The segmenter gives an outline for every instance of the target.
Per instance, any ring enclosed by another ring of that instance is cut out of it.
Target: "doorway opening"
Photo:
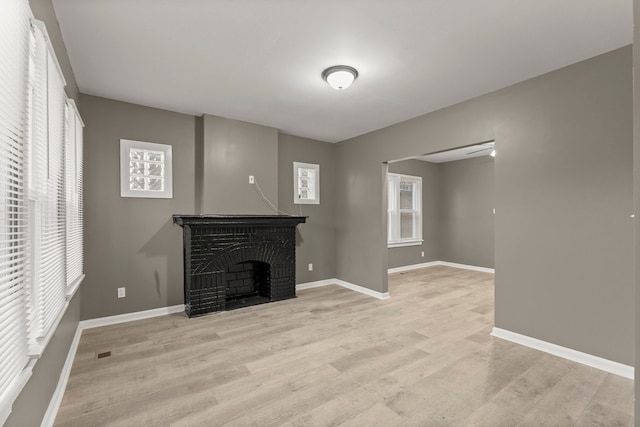
[[[495,208],[494,185],[494,170],[496,150],[496,142],[492,140],[461,147],[387,162],[386,175],[387,188],[384,194],[387,211],[387,249],[388,267],[390,273],[410,270],[440,263],[463,266],[484,271],[494,271],[494,220]],[[413,242],[397,245],[397,229],[401,237],[411,235],[410,231],[419,231],[419,235],[412,235]],[[419,195],[414,195],[412,207],[409,196],[413,192],[420,191]],[[393,180],[405,183],[403,192]],[[411,187],[408,183],[421,180],[421,185]],[[400,206],[400,211],[394,210],[394,206]]]

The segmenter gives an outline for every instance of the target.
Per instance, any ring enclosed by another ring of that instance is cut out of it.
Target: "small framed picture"
[[[311,164],[298,162],[294,162],[293,167],[294,177],[294,204],[320,204],[320,189],[319,166],[318,164]]]
[[[163,144],[121,139],[120,144],[120,166],[121,188],[121,197],[146,198],[172,198],[172,146]]]

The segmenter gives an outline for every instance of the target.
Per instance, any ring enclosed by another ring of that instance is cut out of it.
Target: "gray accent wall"
[[[393,268],[435,261],[440,260],[439,225],[440,183],[439,169],[437,164],[416,160],[404,160],[388,163],[388,172],[422,177],[422,222],[423,244],[418,246],[397,247],[388,249],[388,267]],[[424,257],[420,254],[424,251]]]
[[[640,262],[638,257],[640,254],[640,227],[638,225],[640,210],[640,0],[634,0],[633,6],[634,16],[633,72],[634,85],[633,87],[634,105],[633,107],[634,127],[634,211],[636,216],[635,221],[635,245],[634,249],[635,269],[635,331],[634,335],[635,347],[635,366],[640,368]],[[635,380],[635,426],[640,427],[640,380]],[[636,379],[638,375],[636,369]]]
[[[321,163],[321,206],[303,206],[303,215],[309,216],[309,221],[298,228],[297,283],[335,278],[335,232],[333,227],[335,174],[335,145],[281,134],[269,127],[207,115],[196,117],[82,94],[83,116],[85,123],[85,181],[86,275],[82,306],[82,320],[183,304],[182,229],[171,222],[172,214],[272,214],[276,213],[249,182],[248,177],[253,174],[264,195],[277,208],[295,214],[300,212],[292,204],[293,161]],[[173,199],[120,198],[119,167],[119,139],[129,139],[173,145]],[[126,287],[126,298],[117,299],[117,287]],[[308,271],[308,263],[314,263],[314,271]]]
[[[82,320],[183,304],[182,228],[172,224],[172,214],[193,214],[195,209],[195,174],[194,170],[195,148],[195,118],[192,116],[81,94],[82,115],[86,125],[84,136],[85,146],[85,184],[84,189],[85,209],[85,266],[86,278],[83,284]],[[119,157],[120,138],[171,145],[173,156],[173,199],[120,198]],[[126,287],[126,298],[117,299],[117,287]]]
[[[439,209],[439,260],[444,261],[488,268],[494,268],[494,157],[485,156],[439,164],[440,188],[438,205]]]
[[[495,139],[498,149],[495,164],[495,215],[496,321],[497,327],[629,365],[634,363],[634,307],[632,223],[629,216],[632,210],[632,48],[628,46],[471,100],[343,142],[338,144],[338,185],[336,191],[337,278],[380,292],[387,292],[387,250],[385,242],[383,199],[383,162],[424,154]]]
[[[336,179],[335,144],[284,134],[280,134],[278,145],[278,191],[279,209],[290,214],[306,216],[307,222],[297,227],[296,250],[296,280],[298,284],[334,278],[336,277],[335,238],[334,218],[335,204],[334,190],[337,184]],[[320,168],[320,205],[299,205],[293,203],[293,162],[298,162],[318,164]],[[308,267],[309,263],[313,264],[313,270],[309,271]]]
[[[211,214],[275,214],[276,212],[261,198],[254,185],[249,184],[249,175],[253,175],[257,184],[267,199],[276,207],[278,206],[278,131],[273,128],[245,122],[213,116],[205,115],[203,119],[202,141],[203,147],[197,150],[203,156],[195,160],[203,164],[197,166],[203,177],[202,182],[197,182],[201,189],[201,201],[196,202],[201,208],[200,213]]]

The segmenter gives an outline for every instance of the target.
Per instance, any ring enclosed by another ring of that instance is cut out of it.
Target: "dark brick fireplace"
[[[306,217],[279,215],[275,216],[241,215],[173,215],[173,222],[183,227],[184,269],[184,294],[186,314],[190,317],[295,297],[295,231],[297,224],[306,222]]]

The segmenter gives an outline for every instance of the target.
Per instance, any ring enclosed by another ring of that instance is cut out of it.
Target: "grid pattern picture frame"
[[[299,162],[294,162],[293,168],[294,176],[294,204],[320,204],[320,184],[319,165]]]
[[[120,139],[120,165],[121,197],[138,198],[173,198],[172,177],[172,146],[170,145],[139,141],[124,139]]]

